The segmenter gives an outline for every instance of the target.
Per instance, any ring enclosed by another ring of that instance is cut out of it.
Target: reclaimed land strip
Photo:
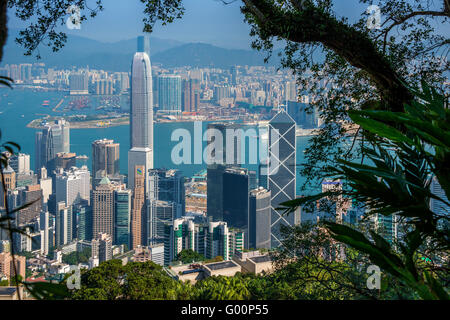
[[[120,118],[105,118],[93,120],[81,121],[77,121],[69,119],[68,120],[70,124],[70,129],[83,129],[102,128],[106,128],[125,125],[129,125],[129,117],[122,117]],[[44,127],[41,125],[43,119],[36,119],[28,123],[26,127],[40,129]]]

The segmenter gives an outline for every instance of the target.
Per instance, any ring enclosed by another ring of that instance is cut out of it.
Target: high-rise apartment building
[[[18,191],[18,195],[17,202],[11,201],[13,210],[18,207],[27,204],[31,204],[16,213],[17,217],[17,223],[20,225],[28,224],[34,220],[38,217],[42,209],[42,190],[39,184],[34,185],[28,185],[25,187],[21,187]]]
[[[285,92],[285,98],[288,103],[290,101],[297,102],[298,99],[297,98],[298,93],[297,92],[297,86],[295,81],[288,81],[287,83],[286,81]]]
[[[181,87],[181,77],[177,75],[159,75],[158,78],[158,102],[159,110],[170,113],[181,113],[182,109],[181,92],[182,92]]]
[[[200,102],[200,84],[199,80],[195,79],[182,80],[182,110],[185,112],[197,112]]]
[[[171,261],[175,260],[178,254],[183,250],[189,250],[196,251],[196,237],[195,235],[196,231],[196,227],[192,219],[182,218],[173,220],[173,222],[164,224],[164,261],[167,266]]]
[[[193,219],[187,217],[183,217],[164,224],[164,264],[167,265],[176,259],[178,254],[183,250],[192,250],[210,259],[221,255],[226,260],[231,260],[236,251],[242,252],[244,249],[244,231],[237,229],[232,229],[228,227],[226,222],[210,222],[206,224],[198,224],[194,223]]]
[[[4,253],[0,253],[0,274],[1,274],[5,275],[8,279],[12,279],[16,273],[13,271],[16,270],[18,275],[19,275],[24,279],[25,279],[26,271],[26,257],[22,256],[15,255],[14,258],[16,268],[14,269],[14,266],[12,256],[10,252],[2,252]]]
[[[69,79],[70,95],[85,95],[89,94],[88,87],[88,77],[87,73],[73,73],[69,75]]]
[[[25,64],[21,64],[19,65],[20,79],[24,82],[31,82],[32,78],[32,65],[27,63]]]
[[[100,263],[106,261],[111,260],[112,258],[112,238],[109,234],[103,233],[99,233],[95,235],[95,239],[93,240],[92,241],[92,257],[98,259]]]
[[[230,260],[234,255],[234,251],[244,251],[244,232],[240,230],[236,229],[231,229],[228,227],[226,222],[216,221],[218,222],[209,222],[208,227],[207,240],[205,253],[206,258],[210,259],[220,255],[225,260]]]

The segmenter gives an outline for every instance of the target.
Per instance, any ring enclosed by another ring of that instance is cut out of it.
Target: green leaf
[[[25,282],[23,283],[26,288],[36,299],[45,300],[62,300],[70,297],[70,292],[65,284],[58,284],[46,282],[39,282],[27,283]]]
[[[398,142],[402,142],[410,144],[413,144],[413,141],[407,137],[400,131],[396,129],[381,122],[370,119],[360,116],[362,112],[354,111],[349,111],[349,115],[352,120],[359,125],[364,129],[370,132],[378,135],[382,137],[390,139]]]

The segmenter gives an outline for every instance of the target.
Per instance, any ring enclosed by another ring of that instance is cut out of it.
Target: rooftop
[[[260,263],[272,261],[271,260],[269,255],[262,255],[264,256],[259,256],[248,258],[252,261],[256,263]]]
[[[11,296],[12,295],[16,292],[16,287],[1,287],[0,285],[0,295],[4,296],[5,295]]]
[[[203,265],[206,267],[210,269],[211,270],[217,270],[229,268],[236,267],[238,267],[238,265],[234,262],[230,260],[229,261],[225,261],[214,263]]]

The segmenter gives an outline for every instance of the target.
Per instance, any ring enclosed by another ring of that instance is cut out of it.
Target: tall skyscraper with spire
[[[133,59],[132,66],[131,97],[131,111],[130,134],[131,141],[130,142],[131,148],[149,148],[153,150],[153,102],[152,85],[151,66],[149,56],[144,52],[136,52]]]
[[[136,165],[145,165],[144,171],[146,176],[148,170],[153,168],[153,101],[152,82],[151,65],[149,55],[149,41],[147,36],[138,37],[137,51],[133,57],[131,78],[131,99],[130,132],[130,149],[128,155],[128,184],[129,188],[133,188],[135,179],[134,174],[134,169]]]

